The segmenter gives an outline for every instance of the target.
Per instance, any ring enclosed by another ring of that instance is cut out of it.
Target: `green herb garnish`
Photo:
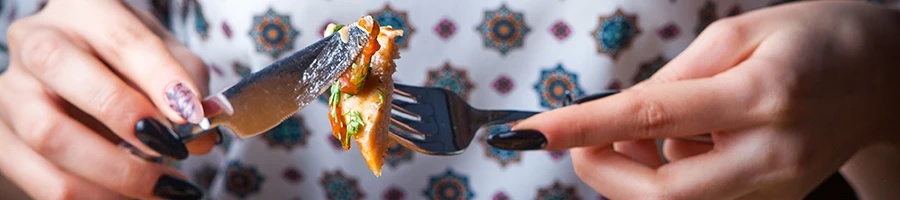
[[[363,72],[365,73],[358,73],[354,74],[356,75],[355,79],[351,79],[351,80],[355,80],[353,84],[356,85],[361,91],[363,87],[364,89],[365,80],[367,76],[371,70],[369,63],[367,63],[362,66],[368,69]],[[353,70],[357,71],[360,66],[359,66],[355,63],[354,62],[351,66]]]
[[[345,25],[341,24],[338,24],[334,29],[330,34],[332,34],[336,32],[337,32],[342,29]]]
[[[340,83],[341,82],[337,81],[330,87],[329,105],[331,105],[331,114],[332,118],[337,119],[337,107],[340,102],[340,98],[341,94],[340,89]]]
[[[365,125],[359,112],[357,111],[350,111],[352,112],[347,112],[343,114],[346,118],[347,128],[346,138],[345,142],[344,140],[345,146],[349,145],[349,140],[351,137],[356,135],[364,125]]]
[[[379,87],[378,91],[379,105],[383,104],[384,102],[384,93]]]

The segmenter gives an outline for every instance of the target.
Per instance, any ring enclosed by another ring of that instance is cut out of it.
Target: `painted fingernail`
[[[166,99],[170,107],[180,114],[180,116],[192,124],[199,124],[204,117],[203,107],[202,107],[198,97],[191,89],[182,83],[177,83],[170,86],[166,89]]]
[[[203,196],[203,194],[199,188],[192,184],[184,180],[180,179],[167,175],[162,175],[158,180],[153,190],[153,194],[159,197],[166,199],[201,199]]]
[[[170,129],[162,125],[159,121],[152,118],[145,118],[138,121],[135,126],[135,134],[140,141],[154,150],[163,155],[172,157],[179,160],[184,159],[189,155],[186,147]]]
[[[533,130],[519,130],[515,131],[503,132],[500,133],[489,135],[486,140],[488,144],[497,148],[509,150],[535,150],[543,148],[547,143],[546,137],[541,132]]]

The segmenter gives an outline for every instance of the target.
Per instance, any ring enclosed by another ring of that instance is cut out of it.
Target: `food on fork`
[[[349,150],[351,137],[355,140],[366,162],[376,177],[380,176],[386,152],[391,143],[388,135],[389,131],[391,111],[390,103],[392,99],[393,84],[392,75],[395,71],[396,66],[393,60],[399,58],[398,46],[394,43],[394,38],[403,35],[402,30],[396,30],[389,26],[382,27],[370,16],[363,16],[356,24],[370,31],[370,38],[377,38],[377,40],[370,39],[351,66],[330,88],[328,101],[330,110],[328,115],[334,135],[341,143],[344,150]],[[334,33],[346,35],[346,29],[341,29],[352,24],[341,25],[329,24],[323,34],[327,36]]]

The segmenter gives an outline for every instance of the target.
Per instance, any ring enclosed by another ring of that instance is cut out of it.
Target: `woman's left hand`
[[[491,136],[488,142],[497,147],[510,149],[535,148],[553,150],[570,148],[576,172],[592,188],[613,199],[801,199],[861,149],[877,145],[900,147],[896,127],[900,105],[900,22],[900,14],[882,7],[852,2],[810,2],[789,4],[747,13],[713,23],[681,54],[675,58],[650,79],[620,93],[606,98],[542,113],[517,124],[512,132]],[[668,138],[664,144],[664,155],[671,162],[663,163],[653,139],[682,137],[711,132],[713,145]],[[896,185],[899,177],[882,177],[883,184]],[[850,182],[862,180],[850,174]],[[880,191],[897,195],[895,191]]]

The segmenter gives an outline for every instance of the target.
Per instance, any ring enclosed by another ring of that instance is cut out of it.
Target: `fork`
[[[521,120],[532,116],[540,112],[508,110],[485,110],[474,108],[453,92],[442,88],[419,87],[400,84],[394,84],[394,92],[392,104],[390,134],[391,138],[405,147],[421,153],[433,155],[454,155],[461,154],[470,144],[480,128],[495,125]],[[578,104],[618,93],[618,91],[608,91],[586,96],[573,101],[570,95],[563,105]]]

